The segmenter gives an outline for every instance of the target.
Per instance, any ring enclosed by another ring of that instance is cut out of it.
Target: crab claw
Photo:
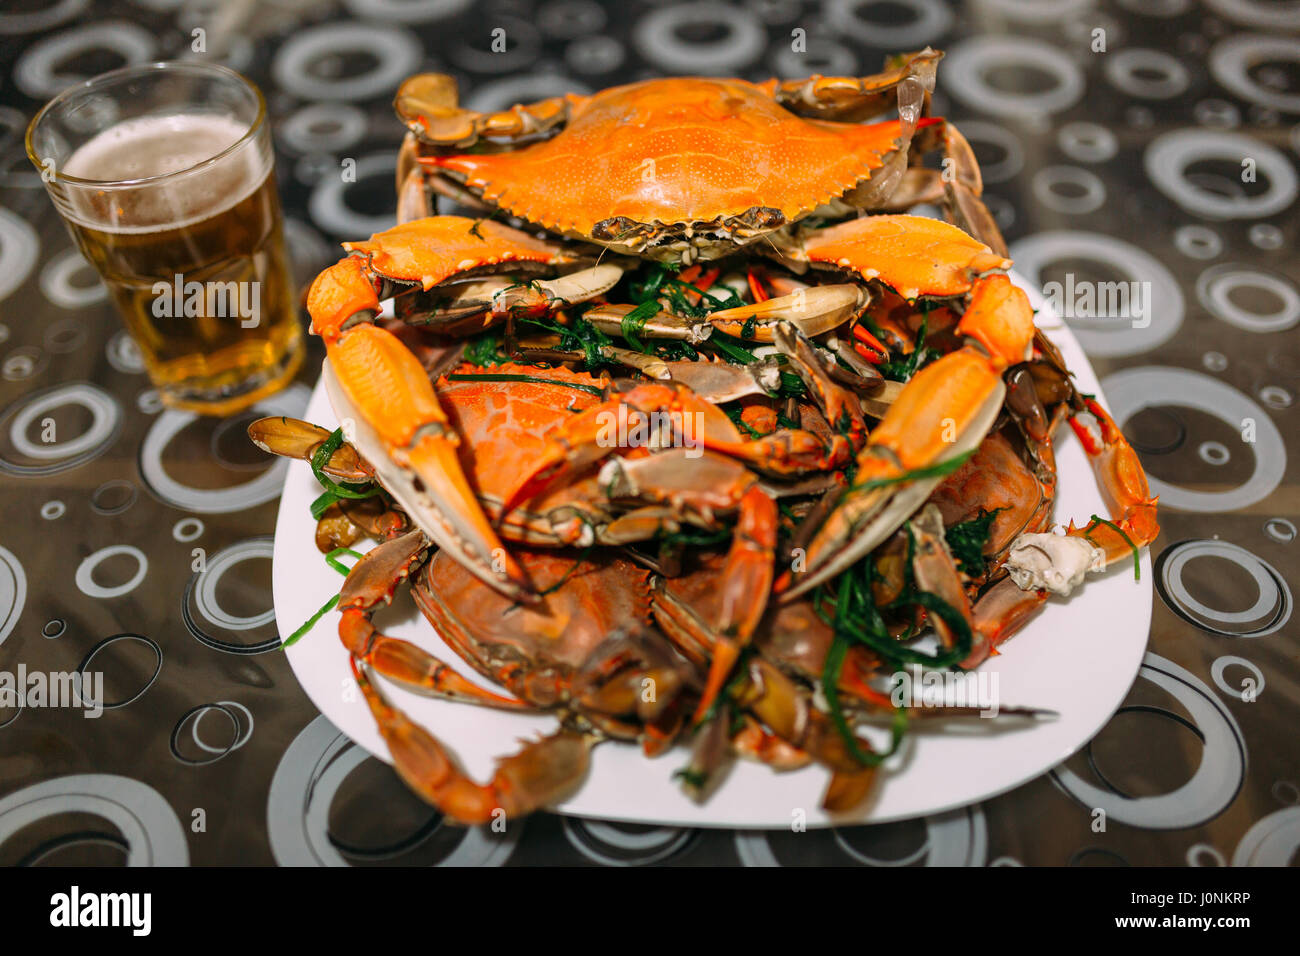
[[[831,331],[862,312],[871,301],[871,294],[865,286],[853,283],[814,286],[785,295],[711,313],[708,320],[715,328],[737,337],[747,334],[747,325],[752,341],[774,342],[775,327],[782,321],[789,322],[807,336],[816,336]]]
[[[251,441],[262,450],[279,456],[311,461],[331,433],[322,427],[297,419],[281,416],[264,417],[249,424],[247,431]],[[373,472],[349,443],[343,442],[320,469],[333,477],[352,482],[366,481],[372,478]]]
[[[899,215],[874,215],[856,219],[809,233],[791,254],[820,268],[836,268],[858,273],[865,279],[877,279],[911,301],[921,295],[947,297],[965,295],[971,291],[973,276],[1010,268],[1011,261],[992,252],[990,248],[951,224],[921,216]]]
[[[1000,275],[975,281],[969,304],[957,328],[967,343],[917,372],[898,395],[858,456],[855,481],[810,543],[798,565],[778,579],[776,586],[786,602],[847,568],[877,546],[928,498],[945,474],[940,466],[975,451],[1000,413],[1006,390],[1000,373],[1010,364],[1023,360],[1033,336],[1033,312],[1025,294]]]
[[[860,402],[855,394],[832,379],[827,367],[834,361],[827,362],[804,334],[797,327],[787,323],[778,323],[773,332],[775,345],[787,358],[820,407],[828,423],[834,428],[844,432],[855,451],[861,448],[865,441],[867,431]]]
[[[1157,498],[1151,496],[1146,476],[1137,455],[1111,416],[1093,399],[1085,399],[1085,406],[1096,420],[1100,440],[1075,417],[1069,423],[1084,446],[1113,520],[1114,529],[1096,521],[1088,531],[1102,545],[1108,563],[1131,554],[1134,547],[1140,548],[1154,540],[1160,531],[1157,521]],[[1082,535],[1086,532],[1072,527],[1069,533]]]
[[[462,470],[456,451],[458,440],[437,405],[430,385],[417,360],[391,335],[370,325],[354,329],[342,342],[359,342],[358,333],[379,333],[375,341],[394,353],[399,348],[412,367],[408,371],[421,377],[407,386],[412,403],[426,390],[429,404],[425,406],[421,422],[410,427],[406,434],[396,431],[397,417],[384,418],[388,436],[376,428],[353,400],[352,391],[345,386],[333,352],[323,368],[323,378],[332,406],[349,427],[351,443],[373,464],[377,478],[418,527],[443,548],[454,555],[485,582],[518,601],[536,601],[534,589],[493,530]],[[391,345],[378,336],[385,335],[393,341]],[[402,395],[397,387],[388,394]],[[349,363],[349,372],[358,366]]]
[[[1138,574],[1138,550],[1154,541],[1160,531],[1157,519],[1157,497],[1151,496],[1147,480],[1137,455],[1109,414],[1094,399],[1084,399],[1085,407],[1097,423],[1095,432],[1076,417],[1069,421],[1087,454],[1111,516],[1110,520],[1094,516],[1086,525],[1069,524],[1064,537],[1049,533],[1028,533],[1018,536],[1009,549],[1005,567],[1016,584],[1025,591],[1046,590],[1066,596],[1092,571],[1099,571],[1119,560],[1132,558]]]
[[[390,603],[395,590],[426,558],[428,542],[422,532],[413,531],[387,541],[368,552],[353,567],[340,593],[338,605],[341,611],[339,632],[342,642],[352,654],[382,675],[419,693],[509,710],[527,710],[530,706],[519,700],[494,693],[464,678],[452,668],[416,644],[380,633],[370,621],[371,614],[378,606]]]

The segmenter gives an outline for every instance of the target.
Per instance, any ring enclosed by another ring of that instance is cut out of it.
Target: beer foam
[[[71,191],[72,217],[85,226],[115,233],[145,233],[181,227],[216,216],[242,201],[261,185],[269,171],[269,163],[254,143],[205,172],[175,181],[112,191],[112,201],[104,201],[107,194],[83,195],[80,190]],[[228,117],[194,114],[177,114],[165,116],[148,116],[127,120],[102,131],[77,149],[62,166],[64,175],[101,182],[118,182],[162,176],[186,170],[218,155],[247,134],[248,125]]]

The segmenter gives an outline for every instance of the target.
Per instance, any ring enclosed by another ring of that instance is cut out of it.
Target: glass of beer
[[[304,344],[284,243],[265,102],[256,87],[223,66],[168,61],[112,71],[63,91],[34,118],[27,133],[27,150],[81,251],[103,277],[166,405],[207,414],[228,415],[285,386],[302,362]]]

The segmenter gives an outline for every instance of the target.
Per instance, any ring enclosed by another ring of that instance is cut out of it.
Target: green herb
[[[699,359],[699,351],[683,341],[670,339],[659,342],[654,345],[654,350],[658,357],[667,360],[685,360],[694,361]]]
[[[339,555],[346,554],[360,560],[364,555],[354,550],[344,547],[340,547],[329,552],[325,557],[326,562],[334,569],[346,577],[350,573],[352,569],[338,560]]]
[[[922,303],[923,317],[917,336],[915,346],[911,352],[897,359],[890,359],[877,365],[877,370],[885,377],[896,381],[907,382],[927,360],[934,351],[925,347],[927,335],[929,311],[930,307],[928,303]],[[872,326],[872,332],[878,331]]]
[[[825,660],[821,681],[823,693],[829,706],[831,720],[849,752],[863,767],[875,767],[897,751],[907,728],[906,710],[896,708],[891,728],[891,745],[886,752],[863,751],[860,746],[863,742],[857,736],[844,715],[838,687],[843,665],[852,639],[843,630],[837,629]],[[847,619],[856,592],[850,573],[841,577],[836,619]]]
[[[707,341],[707,345],[711,347],[734,364],[750,364],[758,360],[751,351],[743,347],[738,340],[720,332],[715,329]]]
[[[740,337],[744,340],[750,340],[754,339],[756,331],[756,325],[757,321],[756,316],[751,315],[743,324]]]
[[[743,420],[742,409],[736,406],[723,408],[724,412],[736,427],[751,439],[758,439],[764,436]]]
[[[688,768],[681,768],[673,772],[672,777],[681,780],[689,787],[696,790],[701,790],[705,787],[708,778],[706,772],[699,770],[692,770]]]
[[[595,368],[605,364],[612,364],[605,357],[603,349],[611,344],[611,339],[604,333],[590,322],[575,314],[566,326],[545,317],[519,317],[519,322],[534,325],[559,335],[562,349],[568,351],[582,350],[585,362],[589,368]]]
[[[656,316],[660,310],[657,302],[652,299],[638,305],[623,317],[620,327],[621,334],[634,348],[643,353],[647,353],[651,350],[645,346],[638,337],[648,320]]]
[[[806,385],[798,375],[790,372],[782,371],[780,375],[780,383],[777,390],[777,395],[784,398],[788,397],[801,398],[807,395]]]
[[[464,360],[471,364],[481,366],[493,366],[503,364],[507,361],[498,351],[499,339],[494,333],[488,332],[469,339],[464,352]]]
[[[716,546],[730,541],[733,536],[732,531],[726,528],[713,532],[687,530],[669,531],[661,532],[657,540],[669,545],[696,548],[707,548]]]
[[[946,658],[942,666],[956,664],[968,657],[973,641],[973,635],[969,624],[959,610],[934,593],[916,589],[909,597],[915,603],[923,607],[943,620],[954,633],[955,637],[954,647],[945,654],[935,655],[939,658]]]
[[[652,263],[646,270],[644,279],[639,282],[634,281],[630,283],[631,297],[633,301],[639,304],[656,299],[663,284],[672,275],[679,271],[681,267],[679,263]]]
[[[324,615],[335,607],[340,599],[341,594],[336,594],[331,598],[301,626],[282,642],[281,649],[286,648],[294,644],[309,632]],[[351,569],[338,560],[339,555],[346,554],[354,557],[360,560],[363,556],[354,550],[344,547],[332,550],[325,557],[325,561],[333,568],[346,577],[350,573]]]
[[[337,605],[341,595],[336,594],[301,626],[280,644],[282,649],[290,647],[310,631],[323,616]]]
[[[970,577],[978,577],[984,570],[983,550],[991,532],[994,519],[1004,508],[990,510],[980,509],[979,515],[967,521],[958,523],[946,529],[945,538],[949,547],[961,570]]]
[[[1091,522],[1085,531],[1085,537],[1099,524],[1106,525],[1119,534],[1132,550],[1133,554],[1135,580],[1140,580],[1140,550],[1130,537],[1118,525],[1111,521],[1094,514],[1091,518]]]
[[[874,573],[874,564],[870,556],[842,573],[839,579],[840,598],[835,601],[835,614],[829,614],[824,607],[829,598],[824,587],[813,607],[818,616],[837,633],[842,633],[850,640],[863,644],[893,664],[915,663],[935,667],[949,667],[969,657],[973,636],[962,614],[935,594],[917,589],[909,578],[907,591],[888,607],[892,610],[920,605],[940,617],[955,632],[956,640],[953,648],[932,655],[907,646],[889,636],[879,609],[875,606],[870,586]]]
[[[364,485],[334,482],[323,470],[332,456],[343,443],[342,428],[333,431],[312,456],[310,464],[314,476],[325,489],[325,493],[313,501],[310,508],[313,519],[318,520],[331,505],[342,499],[364,499],[378,494],[380,490],[377,485]]]
[[[312,501],[309,508],[313,520],[319,521],[326,510],[341,499],[332,492],[326,491]]]
[[[704,318],[714,311],[744,306],[744,300],[733,290],[727,287],[725,296],[718,296],[709,290],[705,290],[691,283],[674,278],[665,277],[661,284],[660,292],[668,300],[671,311],[679,315],[695,318]],[[691,294],[698,296],[698,302],[691,302]]]

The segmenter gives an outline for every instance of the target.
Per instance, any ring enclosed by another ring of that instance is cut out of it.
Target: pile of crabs
[[[884,721],[896,746],[906,723],[935,709],[894,705],[888,678],[902,666],[974,668],[1056,593],[1068,593],[1088,572],[1132,556],[1157,535],[1155,505],[1135,453],[1097,402],[1076,390],[1056,348],[1035,328],[1028,297],[1008,280],[1005,246],[983,202],[975,157],[955,127],[927,114],[939,54],[929,50],[897,58],[878,76],[753,83],[726,79],[660,79],[483,114],[461,109],[450,77],[418,75],[401,86],[395,107],[410,129],[398,168],[399,226],[344,247],[349,255],[317,277],[307,299],[313,330],[327,346],[323,378],[342,433],[283,417],[256,421],[249,433],[268,452],[309,460],[326,490],[315,506],[318,547],[328,553],[371,535],[380,542],[353,566],[338,599],[340,638],[402,778],[450,818],[472,824],[553,804],[581,783],[595,742],[636,741],[649,756],[688,745],[683,787],[703,799],[738,754],[786,771],[816,762],[831,772],[822,805],[837,813],[861,806],[889,749],[872,748],[862,727]],[[509,711],[554,713],[560,729],[501,760],[487,783],[471,780],[436,736],[389,703],[373,675],[426,694]],[[1082,440],[1112,513],[1056,530],[1053,440],[1066,421]],[[404,582],[447,646],[500,691],[469,680],[424,648],[379,632],[370,617]],[[945,220],[903,212],[921,204],[942,208]],[[470,215],[433,215],[440,200]]]

